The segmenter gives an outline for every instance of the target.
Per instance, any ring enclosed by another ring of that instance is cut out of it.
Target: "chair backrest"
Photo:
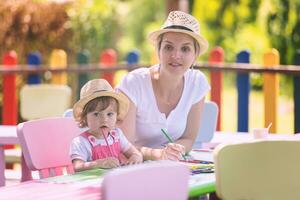
[[[300,141],[255,141],[253,142],[238,144],[230,144],[223,146],[218,146],[214,152],[216,183],[216,190],[218,197],[224,200],[242,199],[265,200],[276,200],[283,199],[296,200],[300,199],[300,180],[300,158],[299,154],[300,150]]]
[[[66,110],[65,110],[63,114],[63,117],[73,117],[73,110],[74,109],[70,108]]]
[[[58,118],[49,118],[29,121],[18,124],[17,129],[17,133],[24,156],[26,163],[30,170],[39,170],[40,174],[40,178],[45,178],[50,176],[54,176],[63,174],[63,170],[66,169],[68,173],[73,173],[73,169],[69,154],[70,145],[73,138],[79,135],[79,130],[76,124],[73,119],[69,118],[60,117]]]
[[[20,93],[20,113],[22,118],[26,120],[30,120],[43,118],[50,117],[57,117],[62,115],[66,109],[70,107],[71,99],[71,88],[66,85],[44,84],[36,84],[32,85],[26,85],[21,88]]]
[[[200,120],[200,128],[197,137],[193,146],[193,149],[198,149],[202,147],[202,143],[204,142],[208,142],[212,139],[214,134],[216,130],[217,121],[218,113],[218,107],[216,103],[215,102],[207,101],[204,104],[203,109]]]
[[[63,113],[63,117],[68,117],[73,119],[74,121],[73,113],[73,109],[69,109],[65,110],[65,112]],[[88,130],[88,127],[80,128],[79,126],[79,129],[80,133],[84,132]]]
[[[186,200],[188,196],[188,190],[189,170],[187,166],[175,162],[167,161],[162,162],[154,162],[141,164],[133,166],[126,167],[114,170],[105,175],[102,185],[102,199],[107,200],[117,200],[121,199],[140,200],[140,199],[147,200],[163,200],[167,199],[178,200]]]

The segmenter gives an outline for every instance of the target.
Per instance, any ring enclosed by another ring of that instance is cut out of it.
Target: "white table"
[[[4,149],[4,145],[14,145],[19,144],[19,140],[18,139],[16,130],[16,126],[12,125],[1,125],[0,128],[0,187],[3,186],[5,186],[5,160]],[[32,179],[31,172],[28,168],[26,164],[23,156],[22,155],[21,160],[22,174],[21,181],[31,180]]]
[[[215,133],[211,141],[207,143],[203,143],[203,148],[215,148],[218,144],[225,143],[232,143],[247,142],[257,140],[300,140],[300,134],[269,134],[267,138],[261,139],[254,139],[253,135],[251,133],[243,132],[215,132]]]

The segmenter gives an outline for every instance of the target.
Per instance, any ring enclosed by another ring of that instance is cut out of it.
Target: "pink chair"
[[[121,199],[140,200],[140,199],[147,200],[164,200],[168,199],[177,200],[186,200],[188,197],[188,189],[189,171],[188,167],[179,163],[168,161],[161,162],[154,162],[137,165],[116,169],[112,171],[105,175],[102,185],[102,199],[107,200],[117,200]]]
[[[62,175],[66,168],[67,173],[74,173],[71,161],[69,155],[69,149],[71,141],[75,137],[79,134],[79,130],[76,124],[73,119],[69,118],[60,117],[58,118],[49,118],[29,121],[22,123],[18,124],[17,129],[17,133],[24,156],[27,165],[29,169],[33,171],[38,170],[40,178],[45,178],[53,176]]]

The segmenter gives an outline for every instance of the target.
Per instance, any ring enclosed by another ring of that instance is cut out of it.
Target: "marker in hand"
[[[168,133],[163,129],[161,129],[161,130],[164,135],[168,140],[170,143],[174,143],[174,142]],[[183,160],[187,160],[186,156],[183,154],[182,153],[182,157],[185,159]]]

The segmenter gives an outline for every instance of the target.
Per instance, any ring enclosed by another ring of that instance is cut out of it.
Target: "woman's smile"
[[[183,65],[181,64],[176,62],[173,62],[169,63],[170,66],[175,67],[181,67]]]

